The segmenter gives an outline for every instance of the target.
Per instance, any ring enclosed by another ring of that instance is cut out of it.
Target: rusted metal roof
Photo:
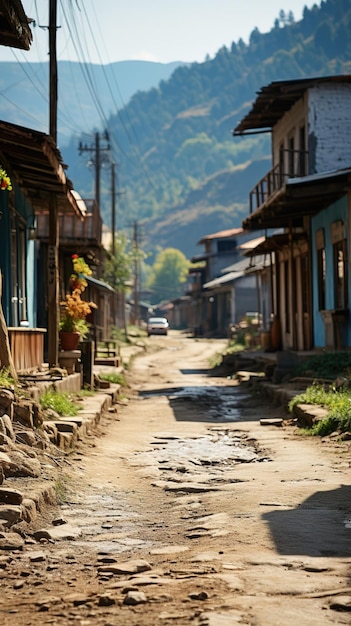
[[[29,50],[32,42],[32,33],[29,26],[30,21],[26,16],[21,0],[0,0],[0,45],[5,46]]]
[[[275,81],[261,88],[253,105],[249,112],[236,127],[233,131],[233,136],[248,134],[255,131],[260,132],[270,131],[288,110],[289,111],[296,102],[303,97],[306,91],[311,88],[324,83],[351,83],[351,75],[337,75],[284,81]]]
[[[203,237],[199,240],[198,244],[202,244],[206,242],[207,241],[215,239],[221,239],[228,238],[239,235],[243,232],[243,228],[235,228],[233,229],[225,230],[210,234]]]
[[[0,161],[27,197],[36,211],[48,210],[53,192],[57,198],[58,208],[61,212],[74,211],[79,217],[83,217],[82,206],[73,193],[73,186],[71,182],[66,176],[61,154],[52,138],[44,133],[6,122],[0,120]]]
[[[288,245],[291,239],[294,241],[302,240],[305,241],[307,236],[305,232],[301,232],[295,233],[295,232],[290,235],[289,233],[280,233],[274,234],[269,237],[265,237],[253,248],[244,252],[245,257],[252,257],[264,255],[268,254],[271,252],[282,249]]]

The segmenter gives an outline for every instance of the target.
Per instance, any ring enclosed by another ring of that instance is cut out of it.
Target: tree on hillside
[[[173,248],[167,248],[159,253],[152,268],[148,286],[153,290],[154,294],[152,299],[153,303],[172,299],[181,295],[183,290],[183,286],[187,278],[189,263],[185,256],[180,250]]]

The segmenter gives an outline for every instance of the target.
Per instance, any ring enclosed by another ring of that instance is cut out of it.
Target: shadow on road
[[[261,516],[269,525],[277,549],[280,554],[317,556],[322,557],[351,556],[351,486],[343,485],[336,489],[328,491],[319,491],[304,501],[296,508],[292,510],[275,510]]]

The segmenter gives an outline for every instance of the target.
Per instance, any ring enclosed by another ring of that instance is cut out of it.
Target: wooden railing
[[[86,214],[83,221],[79,220],[76,215],[71,214],[59,215],[59,227],[60,239],[64,242],[81,239],[100,242],[102,233],[102,220],[98,212]],[[37,236],[41,239],[46,239],[49,235],[49,218],[48,214],[37,214]]]
[[[288,179],[298,177],[305,176],[307,172],[307,157],[308,153],[305,151],[285,151],[281,154],[287,154],[288,166],[282,163],[276,165],[257,183],[250,193],[250,214],[262,207],[274,193],[281,189]]]

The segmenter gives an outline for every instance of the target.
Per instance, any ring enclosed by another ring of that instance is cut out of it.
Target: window
[[[299,130],[299,168],[298,175],[301,176],[305,176],[306,174],[306,149],[305,145],[306,139],[305,126],[301,126]]]
[[[346,243],[344,238],[333,245],[334,269],[334,276],[335,294],[334,292],[335,309],[346,309],[348,304],[347,279]]]
[[[322,248],[317,251],[317,262],[318,284],[318,298],[319,310],[325,310],[326,302],[325,298],[326,278],[326,263],[325,250],[326,249]]]
[[[300,258],[301,283],[301,290],[302,310],[303,314],[309,313],[309,290],[308,286],[309,282],[309,258],[307,254],[303,254]]]
[[[225,240],[219,240],[217,243],[217,249],[218,253],[230,253],[235,251],[236,249],[236,241],[228,239],[223,239]]]
[[[279,188],[283,185],[285,178],[284,156],[284,146],[282,143],[279,148]]]
[[[284,300],[285,322],[285,332],[288,333],[290,332],[290,309],[289,286],[289,265],[288,261],[284,261]]]
[[[294,177],[295,175],[294,159],[295,157],[295,146],[294,137],[291,137],[289,140],[288,161],[288,171],[289,177]]]
[[[317,273],[318,295],[318,306],[319,310],[325,310],[326,306],[326,264],[325,241],[325,236],[324,229],[322,228],[316,231],[316,239],[317,261]]]
[[[26,224],[12,211],[11,218],[11,273],[12,295],[12,311],[11,309],[12,318],[11,322],[13,326],[19,326],[21,320],[26,320],[27,316],[26,303],[27,305],[26,292]]]

